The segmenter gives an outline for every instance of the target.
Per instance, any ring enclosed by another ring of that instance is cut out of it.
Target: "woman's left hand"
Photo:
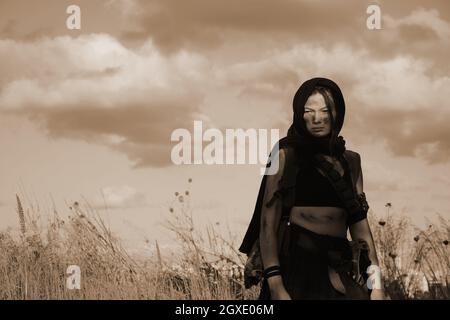
[[[371,293],[370,298],[372,300],[383,300],[387,299],[385,297],[384,290],[380,289],[373,289]]]

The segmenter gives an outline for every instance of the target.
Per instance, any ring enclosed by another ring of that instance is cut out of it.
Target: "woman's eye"
[[[316,111],[313,110],[305,110],[304,113],[312,113]],[[326,109],[324,110],[320,110],[320,112],[326,113],[330,112]]]

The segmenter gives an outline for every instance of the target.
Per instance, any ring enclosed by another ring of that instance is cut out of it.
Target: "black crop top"
[[[344,204],[327,178],[319,172],[317,168],[312,167],[308,170],[304,170],[303,172],[299,172],[297,176],[296,186],[295,193],[296,191],[294,206],[316,206],[337,207],[346,209]],[[349,183],[349,174],[348,170],[344,170],[344,179]]]

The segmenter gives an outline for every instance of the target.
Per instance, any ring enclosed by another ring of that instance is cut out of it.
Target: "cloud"
[[[164,166],[170,164],[170,133],[177,128],[191,127],[193,119],[200,115],[199,105],[203,97],[202,86],[198,84],[207,63],[200,56],[184,52],[168,57],[161,56],[150,42],[133,51],[127,49],[109,35],[89,35],[76,38],[62,37],[29,43],[7,40],[0,40],[0,64],[5,72],[0,75],[0,107],[3,112],[21,114],[32,119],[43,127],[54,138],[68,137],[106,145],[117,151],[126,153],[134,161],[136,166]]]
[[[116,39],[104,34],[75,37],[59,37],[31,43],[9,40],[0,40],[0,57],[2,61],[2,93],[0,102],[3,108],[38,107],[64,107],[81,101],[87,104],[93,100],[101,107],[107,108],[118,103],[133,103],[182,96],[196,91],[195,82],[207,64],[197,55],[183,52],[170,57],[163,57],[149,41],[136,51],[126,49]]]
[[[390,166],[386,166],[384,161],[378,159],[374,161],[374,157],[363,156],[362,161],[364,188],[369,194],[376,195],[385,195],[385,193],[403,192],[407,194],[418,191],[423,193],[427,188],[423,184],[423,177],[421,176],[410,177],[405,175],[397,166],[399,165],[405,167],[405,161],[392,162]]]
[[[59,110],[51,109],[30,110],[27,115],[35,122],[41,121],[42,125],[51,137],[56,139],[61,137],[84,140],[90,143],[95,143],[108,146],[113,150],[126,154],[133,162],[135,166],[165,166],[170,164],[170,135],[173,129],[190,125],[187,121],[192,122],[191,115],[187,114],[185,109],[181,109],[179,103],[173,104],[157,105],[156,110],[147,105],[133,106],[118,106],[112,109],[90,108],[82,106]],[[165,110],[170,110],[181,115],[174,117]]]
[[[360,76],[361,81],[354,86],[351,96],[351,102],[360,109],[354,114],[352,123],[357,131],[373,139],[378,139],[385,142],[388,148],[394,155],[401,156],[419,157],[426,160],[430,163],[438,163],[450,161],[450,130],[447,123],[450,118],[450,113],[447,107],[450,96],[448,89],[450,85],[450,77],[446,76],[439,77],[430,75],[427,62],[405,57],[400,57],[389,61],[367,63],[364,67],[364,71]]]
[[[406,16],[398,19],[394,19],[389,16],[386,17],[387,21],[389,27],[410,26],[421,27],[424,29],[429,29],[433,31],[435,36],[437,36],[443,40],[447,40],[450,36],[450,25],[446,20],[441,18],[439,10],[433,9],[426,9],[422,7],[419,7]],[[418,33],[417,38],[424,38],[422,34]],[[432,37],[430,33],[426,34],[430,37]]]
[[[420,6],[414,9],[408,14],[395,18],[389,14],[385,14],[383,17],[385,24],[383,31],[374,34],[372,45],[369,45],[374,54],[383,57],[390,57],[402,55],[428,60],[431,65],[431,71],[438,75],[443,75],[448,74],[449,68],[446,62],[450,51],[450,24],[448,17],[444,18],[445,10],[440,10],[433,8],[424,8]],[[448,2],[445,9],[448,11]]]
[[[439,63],[446,63],[449,47],[449,33],[450,27],[446,13],[449,8],[448,2],[436,0],[425,3],[417,1],[394,3],[387,1],[379,1],[383,30],[368,30],[366,24],[368,3],[357,1],[346,1],[344,6],[341,2],[319,1],[300,1],[282,0],[275,2],[268,0],[250,0],[245,2],[234,0],[225,2],[221,1],[197,0],[181,3],[175,0],[157,1],[134,0],[135,11],[130,10],[130,20],[136,23],[131,30],[122,32],[121,39],[127,40],[146,39],[151,38],[163,52],[172,52],[182,49],[201,51],[221,50],[225,46],[251,42],[255,52],[265,52],[274,48],[287,48],[299,43],[315,44],[325,47],[332,47],[338,44],[345,43],[356,50],[367,49],[374,57],[391,58],[398,55],[409,54],[439,62],[433,71],[438,72],[444,67]]]
[[[43,127],[54,138],[68,137],[108,146],[113,150],[126,154],[136,167],[170,165],[170,133],[177,128],[191,128],[193,119],[208,119],[218,127],[249,126],[258,128],[279,125],[288,126],[292,116],[292,97],[301,82],[311,77],[321,76],[333,78],[342,88],[347,103],[346,134],[362,143],[375,139],[384,140],[391,153],[400,156],[421,157],[432,163],[447,162],[450,158],[449,141],[445,121],[449,116],[446,106],[449,99],[447,65],[449,24],[445,15],[437,10],[417,7],[417,2],[389,11],[389,4],[382,2],[384,30],[374,31],[365,30],[365,5],[357,0],[355,7],[320,1],[282,1],[275,5],[267,0],[229,3],[196,0],[190,4],[171,1],[131,1],[109,1],[110,8],[125,5],[130,16],[134,15],[141,29],[135,35],[145,41],[140,45],[129,49],[111,35],[97,34],[68,37],[45,38],[34,41],[0,40],[0,107],[3,111],[27,116]],[[358,30],[349,38],[350,30]]]
[[[299,45],[271,56],[263,56],[259,59],[229,63],[221,61],[208,62],[205,56],[183,52],[165,58],[149,43],[138,51],[127,50],[110,36],[94,35],[77,39],[57,38],[32,46],[12,41],[0,42],[1,51],[4,55],[7,47],[18,56],[10,64],[18,66],[26,60],[22,50],[24,45],[31,56],[38,59],[39,55],[52,56],[49,48],[56,47],[62,52],[54,66],[46,60],[46,69],[41,65],[29,68],[22,66],[17,73],[6,74],[0,98],[0,106],[10,112],[22,113],[39,123],[54,137],[68,137],[106,145],[114,150],[127,154],[136,167],[170,165],[170,133],[177,128],[191,128],[193,119],[203,117],[219,120],[214,108],[220,108],[223,113],[239,112],[249,125],[261,124],[262,114],[274,114],[263,118],[270,127],[270,121],[280,124],[291,118],[291,99],[300,82],[318,75],[332,78],[342,87],[347,103],[348,111],[346,116],[350,135],[385,140],[390,150],[398,156],[418,156],[435,163],[448,161],[450,155],[448,134],[444,119],[448,118],[446,103],[450,98],[447,88],[450,84],[449,77],[434,77],[428,73],[430,65],[427,61],[406,56],[385,60],[372,59],[368,50],[355,50],[347,45],[339,45],[326,49],[317,45]],[[85,47],[94,47],[98,54],[90,59],[90,51]],[[77,67],[75,53],[81,63]],[[228,93],[220,96],[225,87]]]
[[[159,47],[166,51],[171,51],[186,48],[192,49],[199,48],[213,48],[218,47],[230,37],[243,41],[248,41],[248,34],[270,38],[280,35],[288,35],[299,40],[312,40],[319,37],[328,38],[327,30],[350,31],[355,22],[360,23],[354,18],[360,15],[365,16],[365,8],[363,3],[353,0],[345,6],[335,2],[313,1],[291,1],[287,0],[274,2],[270,0],[251,0],[243,2],[236,0],[226,1],[214,1],[196,0],[182,3],[174,0],[165,1],[135,1],[137,10],[133,16],[133,21],[138,21],[138,26],[132,31],[123,33],[123,38],[140,38],[144,39],[151,37]]]
[[[121,186],[111,186],[103,188],[101,192],[102,196],[98,196],[94,198],[92,202],[94,207],[103,209],[104,208],[112,209],[125,208],[147,206],[147,200],[145,194],[127,185]]]
[[[381,110],[364,113],[371,123],[365,127],[374,138],[380,139],[386,143],[389,150],[397,156],[404,156],[421,158],[432,164],[450,162],[450,129],[448,125],[448,119],[450,119],[450,112],[446,111],[438,111],[438,108],[433,105],[429,109],[435,108],[436,112],[428,110],[401,111],[397,110]]]

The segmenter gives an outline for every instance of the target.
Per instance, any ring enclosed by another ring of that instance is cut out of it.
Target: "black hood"
[[[286,146],[294,147],[302,156],[307,156],[319,152],[340,157],[345,150],[345,140],[339,134],[343,126],[345,115],[345,102],[341,91],[335,82],[329,79],[317,77],[306,81],[300,86],[295,95],[293,101],[293,122],[289,129],[286,137],[282,138],[279,142],[279,147],[282,148]],[[331,117],[331,132],[328,136],[319,138],[312,136],[306,127],[306,124],[303,117],[305,104],[311,94],[318,87],[327,88],[330,92],[334,102],[336,113],[336,118]]]
[[[342,128],[344,122],[345,112],[345,102],[341,90],[334,81],[324,78],[314,78],[304,82],[297,91],[293,100],[293,106],[294,118],[293,125],[298,132],[304,134],[308,134],[303,117],[305,103],[315,88],[320,86],[330,90],[334,100],[336,109],[336,119],[333,119],[333,129],[337,135]]]

